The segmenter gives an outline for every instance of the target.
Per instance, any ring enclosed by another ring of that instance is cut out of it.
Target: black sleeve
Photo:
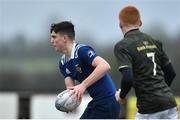
[[[157,40],[156,41],[157,45],[160,50],[160,54],[158,55],[160,55],[161,67],[163,67],[170,63],[170,59],[169,58],[165,52],[163,48],[162,42],[161,42]]]
[[[121,83],[121,87],[120,98],[125,98],[127,94],[130,90],[133,84],[133,72],[131,68],[127,67],[122,69],[121,68],[122,78]]]
[[[123,68],[128,67],[132,68],[132,59],[130,55],[129,54],[128,50],[124,48],[119,44],[116,44],[115,48],[114,46],[114,54],[117,60],[118,66],[118,68],[119,70]]]
[[[166,82],[168,86],[170,86],[176,75],[176,74],[173,67],[171,63],[168,64],[162,68],[163,72],[164,72],[165,82]]]

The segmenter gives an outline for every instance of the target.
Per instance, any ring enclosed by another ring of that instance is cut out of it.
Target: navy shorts
[[[86,108],[84,112],[80,118],[81,119],[117,119],[119,118],[120,110],[120,105],[116,100],[114,96],[112,97],[108,97],[108,98],[96,101],[93,100],[89,102],[87,107]]]

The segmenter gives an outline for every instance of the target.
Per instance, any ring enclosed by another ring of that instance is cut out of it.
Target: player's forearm
[[[131,68],[125,68],[121,71],[122,73],[121,87],[120,98],[125,98],[127,94],[130,90],[133,84],[133,73]]]
[[[175,71],[171,63],[169,63],[169,64],[165,66],[162,68],[164,73],[165,78],[165,82],[166,82],[168,86],[170,86],[176,75]]]
[[[66,77],[65,80],[65,84],[66,88],[71,87],[75,86],[74,85],[74,81],[70,78],[72,77]]]
[[[87,88],[93,84],[97,81],[101,79],[110,69],[110,65],[108,63],[104,62],[102,63],[97,66],[96,67],[92,73],[81,83]]]

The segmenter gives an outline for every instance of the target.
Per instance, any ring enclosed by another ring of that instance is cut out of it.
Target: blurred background
[[[176,71],[177,75],[171,87],[179,105],[180,103],[180,86],[180,67],[179,63],[180,59],[179,49],[180,41],[180,0],[0,0],[0,119],[12,119],[21,118],[42,119],[47,118],[51,119],[62,118],[79,118],[90,98],[87,94],[83,97],[84,100],[79,108],[72,113],[68,114],[57,111],[54,106],[54,101],[57,94],[65,89],[63,77],[59,71],[58,66],[58,61],[62,54],[56,53],[50,42],[50,35],[49,31],[51,23],[55,23],[66,20],[70,21],[75,25],[76,37],[76,42],[88,44],[93,46],[98,54],[106,59],[112,67],[110,73],[116,85],[117,89],[120,87],[120,80],[121,76],[118,71],[116,61],[113,52],[114,45],[123,38],[123,36],[119,28],[118,15],[119,11],[126,5],[135,5],[140,11],[143,24],[141,30],[151,35],[156,39],[162,41],[165,50],[171,59]],[[121,118],[133,118],[136,110],[135,103],[134,93],[133,90],[128,94],[129,97],[127,105],[123,106],[120,115]]]

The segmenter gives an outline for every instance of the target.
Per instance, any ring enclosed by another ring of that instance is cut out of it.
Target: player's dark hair
[[[55,33],[64,34],[68,36],[69,38],[74,39],[75,37],[75,33],[74,26],[71,22],[67,21],[63,21],[63,22],[52,24],[51,27],[50,31],[52,34],[53,30]]]

